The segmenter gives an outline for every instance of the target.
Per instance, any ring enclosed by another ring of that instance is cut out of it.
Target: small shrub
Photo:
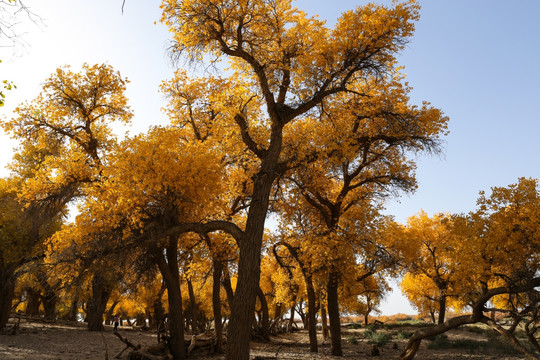
[[[377,332],[369,329],[367,329],[363,331],[363,337],[366,338],[370,338]]]
[[[413,332],[404,330],[399,330],[397,333],[397,339],[404,340],[404,339],[408,339],[413,336]]]
[[[358,339],[354,336],[351,336],[347,337],[346,341],[350,343],[355,345],[358,344]]]
[[[349,329],[360,329],[362,327],[361,323],[352,323],[354,324],[350,324],[346,326]]]
[[[368,343],[377,345],[377,347],[379,347],[383,346],[389,342],[393,336],[389,333],[385,332],[375,332],[370,336],[370,341],[369,339]]]

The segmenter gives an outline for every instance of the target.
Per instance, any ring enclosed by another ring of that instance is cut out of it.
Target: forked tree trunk
[[[178,246],[176,240],[170,238],[164,255],[161,249],[156,249],[154,255],[155,259],[157,263],[167,288],[168,293],[169,311],[170,350],[174,360],[181,360],[185,359],[184,329],[182,305],[182,297],[180,285],[179,269],[177,257]]]
[[[222,337],[223,331],[223,327],[221,309],[220,289],[221,289],[220,282],[221,284],[221,275],[223,270],[223,266],[222,262],[218,260],[213,260],[213,278],[212,299],[214,322],[214,326],[216,338],[215,351],[220,354],[223,350],[223,341]]]
[[[88,329],[91,331],[101,331],[104,329],[103,322],[103,315],[111,292],[105,280],[101,274],[97,273],[93,275],[92,284],[92,298],[88,301],[87,309]]]
[[[51,285],[48,278],[46,273],[42,271],[37,273],[37,277],[38,281],[43,288],[45,292],[41,296],[44,308],[45,314],[45,319],[50,320],[54,320],[56,313],[56,306],[58,299],[56,292],[60,286],[61,283],[58,280],[56,284]]]
[[[338,294],[339,274],[331,270],[328,277],[327,287],[327,291],[328,313],[330,322],[331,344],[331,352],[333,356],[342,356],[341,335],[341,329],[339,307],[338,298]]]

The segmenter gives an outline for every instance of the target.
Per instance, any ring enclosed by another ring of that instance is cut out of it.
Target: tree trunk
[[[326,306],[323,301],[322,297],[321,296],[320,303],[321,314],[322,326],[322,330],[323,338],[324,340],[328,339],[329,335],[329,332],[327,320],[327,315]]]
[[[114,311],[119,302],[118,300],[115,300],[108,310],[106,312],[105,321],[105,325],[111,325],[113,316],[114,316]]]
[[[191,321],[190,326],[191,324],[191,334],[198,334],[200,331],[199,320],[200,322],[199,315],[198,306],[192,284],[191,279],[187,279],[188,292],[189,296],[190,304],[189,311],[190,309],[189,317]]]
[[[476,323],[481,319],[475,315],[474,308],[472,315],[465,315],[452,318],[441,324],[427,327],[416,330],[413,335],[409,340],[405,349],[400,356],[400,360],[412,360],[419,348],[422,340],[428,337],[432,337],[443,333],[447,331],[458,327],[462,325]]]
[[[179,269],[178,265],[177,254],[178,247],[176,239],[168,238],[169,242],[166,251],[166,259],[161,249],[156,249],[155,254],[155,258],[167,288],[168,293],[169,311],[170,350],[174,360],[183,360],[185,356],[184,331],[182,304],[182,297],[180,285]]]
[[[54,320],[55,316],[56,305],[58,301],[58,296],[57,298],[56,292],[60,285],[60,280],[55,284],[51,285],[48,278],[47,274],[43,271],[39,271],[36,275],[38,281],[44,290],[44,294],[41,296],[44,308],[45,314],[45,319],[50,320]]]
[[[77,293],[74,298],[72,300],[70,305],[69,312],[67,318],[67,320],[72,321],[77,321],[78,309],[79,301]]]
[[[439,300],[439,311],[438,324],[440,324],[444,323],[445,319],[446,305],[446,296],[444,295],[442,295]]]
[[[101,331],[104,329],[103,324],[103,316],[108,300],[110,296],[111,292],[107,285],[105,280],[101,274],[97,273],[93,275],[92,284],[92,297],[89,301],[87,307],[88,330],[93,331]]]
[[[232,306],[234,295],[234,290],[233,292],[230,276],[229,271],[227,266],[223,266],[223,278],[221,283],[225,290],[227,298],[227,300],[230,310]]]
[[[38,316],[39,314],[39,310],[41,303],[41,296],[40,291],[29,287],[30,288],[26,288],[27,304],[25,312],[27,316]]]
[[[261,304],[262,317],[261,320],[261,330],[260,334],[264,340],[270,341],[270,328],[269,313],[268,304],[265,296],[261,288],[259,286],[258,289],[258,293],[257,293],[259,300]]]
[[[338,299],[338,293],[339,275],[336,271],[331,271],[328,276],[327,291],[328,313],[330,321],[331,345],[331,352],[333,356],[342,356],[341,335],[339,306]]]
[[[4,329],[7,324],[10,315],[12,302],[13,300],[15,283],[12,271],[5,269],[1,269],[0,276],[0,329]]]
[[[212,299],[214,322],[214,326],[216,338],[215,351],[220,354],[223,350],[223,339],[222,341],[223,327],[221,309],[220,289],[221,275],[223,270],[223,266],[222,262],[218,260],[213,260],[213,278]]]
[[[231,317],[229,325],[227,349],[227,360],[249,360],[250,332],[253,323],[256,298],[260,275],[260,260],[265,221],[269,204],[269,198],[272,185],[276,175],[275,168],[281,147],[280,138],[279,144],[273,148],[261,165],[261,170],[254,176],[253,193],[247,219],[244,235],[239,244],[238,280],[236,290],[231,309]]]
[[[159,291],[153,305],[154,311],[154,320],[156,329],[163,331],[163,330],[165,326],[164,322],[165,318],[165,312],[163,307],[162,298],[163,295],[166,288],[165,283],[163,283],[162,286]]]
[[[290,314],[288,326],[289,330],[292,329],[292,328],[294,324],[295,309],[296,303],[294,302],[295,300],[295,296],[293,299],[293,303],[290,309]]]
[[[317,308],[316,303],[316,297],[311,276],[305,276],[307,294],[308,298],[308,312],[307,317],[308,329],[310,345],[310,352],[318,352],[317,336],[316,327],[317,324],[316,319]]]

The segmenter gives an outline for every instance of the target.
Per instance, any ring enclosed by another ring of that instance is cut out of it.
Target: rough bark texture
[[[179,266],[178,268],[177,252],[178,248],[176,240],[169,239],[169,243],[166,249],[166,260],[161,249],[156,249],[155,254],[155,258],[167,288],[168,293],[169,311],[170,350],[174,360],[181,360],[185,359],[184,329],[182,305],[182,296],[180,287]]]
[[[101,331],[104,329],[103,322],[103,315],[105,311],[108,300],[110,296],[111,292],[107,285],[105,280],[101,274],[97,273],[93,276],[92,285],[92,297],[88,303],[87,309],[88,329],[91,331]]]
[[[249,360],[249,343],[251,327],[254,320],[254,312],[260,273],[260,259],[264,226],[268,208],[270,192],[274,179],[272,166],[267,170],[263,164],[263,170],[254,176],[254,189],[246,225],[245,233],[239,245],[240,253],[238,267],[238,278],[236,291],[233,299],[228,333],[227,354],[227,360]],[[273,165],[278,161],[276,155]]]
[[[327,292],[328,312],[330,322],[331,344],[331,352],[333,356],[342,356],[341,335],[340,315],[339,310],[338,295],[339,273],[331,271],[328,278],[327,288]]]

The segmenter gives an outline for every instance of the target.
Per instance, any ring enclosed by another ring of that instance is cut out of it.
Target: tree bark
[[[275,168],[281,147],[279,143],[279,148],[275,148],[268,161],[263,161],[261,171],[254,176],[253,193],[247,219],[244,235],[239,244],[240,249],[238,267],[238,278],[236,290],[232,304],[228,335],[227,350],[227,360],[249,360],[250,333],[254,318],[254,313],[260,274],[260,260],[265,221],[268,209],[270,193],[275,176]]]
[[[25,313],[29,316],[38,316],[39,314],[39,310],[41,303],[40,291],[30,287],[26,289],[27,303]]]
[[[190,304],[189,309],[189,313],[191,332],[193,334],[198,334],[199,332],[199,325],[198,306],[192,284],[191,279],[187,279],[188,292],[189,296]]]
[[[328,278],[327,287],[327,291],[328,313],[330,321],[331,347],[331,352],[333,356],[342,356],[341,335],[341,329],[338,296],[339,275],[340,274],[334,271],[330,271]]]
[[[315,291],[313,286],[312,277],[305,273],[304,275],[306,283],[306,287],[308,299],[308,312],[307,317],[309,338],[310,344],[310,352],[318,353],[317,337],[316,326],[317,325],[316,318],[317,308]]]
[[[216,353],[221,353],[223,350],[223,338],[222,340],[223,328],[221,306],[220,292],[221,288],[220,284],[221,282],[221,275],[223,271],[223,266],[222,262],[218,260],[213,260],[213,278],[212,299],[214,322],[214,326],[216,338],[215,349]]]
[[[162,286],[159,291],[153,305],[154,313],[154,320],[156,329],[163,331],[164,327],[165,312],[164,310],[162,301],[162,297],[166,288],[165,283],[163,283]]]
[[[1,269],[0,276],[0,329],[4,329],[7,324],[10,315],[12,302],[13,300],[15,283],[13,275],[13,272],[8,269]]]
[[[446,296],[444,295],[442,295],[439,300],[439,309],[438,324],[440,324],[444,323],[445,319],[446,307]]]
[[[79,300],[79,296],[77,292],[76,292],[71,302],[68,316],[68,320],[71,321],[77,321],[78,310]]]
[[[327,315],[326,306],[323,301],[321,296],[320,303],[321,316],[322,324],[322,330],[323,338],[324,340],[328,339],[329,335],[329,332],[327,320]]]
[[[258,293],[257,293],[261,306],[262,315],[261,322],[261,330],[260,334],[264,340],[270,341],[270,326],[269,313],[268,304],[265,296],[263,291],[262,290],[259,285],[258,289]]]
[[[92,298],[88,301],[87,309],[88,329],[91,331],[101,331],[104,329],[103,322],[103,315],[111,292],[106,283],[106,281],[100,273],[95,273],[92,280]]]
[[[179,269],[177,255],[178,247],[176,239],[169,238],[165,253],[165,257],[161,249],[155,249],[155,258],[167,288],[168,293],[169,311],[170,350],[174,360],[181,360],[185,359],[184,329],[182,305],[182,297],[180,285]]]

